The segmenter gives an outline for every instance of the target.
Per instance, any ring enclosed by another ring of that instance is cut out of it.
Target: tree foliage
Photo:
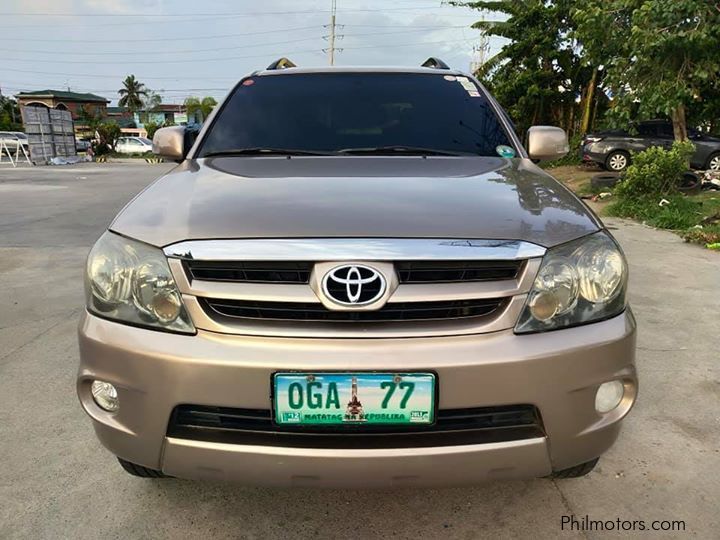
[[[121,135],[121,130],[118,124],[114,122],[106,122],[98,125],[96,129],[96,133],[98,138],[97,144],[94,146],[94,150],[97,155],[101,155],[115,149],[117,141]]]
[[[716,82],[720,69],[720,4],[706,0],[587,0],[573,12],[577,25],[577,33],[587,50],[587,54],[605,65],[607,86],[613,97],[613,117],[625,125],[637,115],[641,117],[665,116],[672,118],[676,140],[687,140],[687,110],[693,103],[703,99],[702,93],[717,92]]]
[[[208,117],[218,102],[212,97],[207,96],[201,99],[196,97],[189,97],[185,100],[184,105],[189,116],[199,115],[202,123]]]
[[[0,130],[13,131],[18,131],[22,129],[22,123],[20,111],[17,101],[15,99],[0,95]]]
[[[146,98],[148,94],[148,90],[146,89],[144,84],[137,80],[134,75],[129,75],[124,79],[122,88],[117,92],[121,96],[118,102],[119,106],[127,108],[132,114],[141,110],[144,108],[144,98]]]
[[[631,121],[665,116],[673,120],[676,140],[686,140],[688,119],[713,129],[720,124],[720,3],[707,0],[529,0],[497,0],[454,3],[504,15],[502,22],[480,21],[473,26],[490,35],[510,40],[478,73],[518,125],[520,132],[532,124],[550,123],[564,127],[570,133],[585,133],[604,120],[612,127],[627,127]]]
[[[571,16],[576,2],[572,0],[501,0],[468,2],[463,4],[477,9],[502,13],[505,17],[504,21],[479,21],[472,26],[489,35],[505,38],[510,41],[481,68],[478,74],[515,121],[520,133],[535,124],[553,124],[562,126],[572,134],[578,129],[583,109],[581,99],[593,75],[593,67],[586,62],[573,36],[573,20]]]

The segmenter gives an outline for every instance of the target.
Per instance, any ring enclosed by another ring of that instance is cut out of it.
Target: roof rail
[[[288,68],[297,67],[294,63],[287,58],[283,57],[277,60],[271,64],[265,69],[270,70],[279,70]]]
[[[450,68],[445,62],[438,58],[434,57],[430,57],[420,66],[437,69],[449,70]]]

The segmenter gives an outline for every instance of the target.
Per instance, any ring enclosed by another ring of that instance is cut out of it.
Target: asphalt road
[[[177,480],[141,480],[126,475],[109,453],[101,447],[75,397],[74,382],[78,356],[75,333],[78,315],[83,308],[82,270],[85,253],[117,211],[167,165],[85,164],[80,166],[13,169],[0,166],[0,538],[361,538],[604,538],[618,533],[561,530],[562,516],[600,520],[643,520],[649,529],[653,520],[685,520],[684,533],[626,532],[626,536],[720,538],[720,364],[720,255],[685,244],[674,235],[626,222],[608,221],[629,257],[631,272],[630,297],[639,325],[638,367],[641,379],[640,397],[616,446],[604,456],[597,469],[585,478],[564,481],[536,480],[493,483],[468,489],[379,491],[365,492],[261,489]]]

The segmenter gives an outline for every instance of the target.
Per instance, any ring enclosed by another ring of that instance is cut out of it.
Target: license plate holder
[[[273,420],[278,426],[353,427],[358,428],[376,426],[426,426],[434,424],[436,413],[436,374],[428,372],[314,372],[282,372],[273,374],[272,383]]]

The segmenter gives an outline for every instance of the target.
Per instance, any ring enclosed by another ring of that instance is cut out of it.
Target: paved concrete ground
[[[0,538],[195,538],[199,537],[268,538],[473,538],[570,537],[605,538],[606,533],[560,532],[562,515],[608,520],[685,520],[687,530],[663,537],[720,538],[720,367],[720,255],[683,244],[676,236],[631,223],[609,222],[626,250],[631,266],[631,300],[640,326],[638,366],[642,380],[640,401],[626,423],[622,438],[587,478],[554,482],[542,479],[488,484],[470,489],[370,492],[251,489],[238,486],[173,480],[145,481],[127,476],[97,441],[75,397],[74,380],[77,364],[76,321],[83,304],[81,269],[88,248],[122,204],[168,166],[88,164],[64,168],[0,169]]]

